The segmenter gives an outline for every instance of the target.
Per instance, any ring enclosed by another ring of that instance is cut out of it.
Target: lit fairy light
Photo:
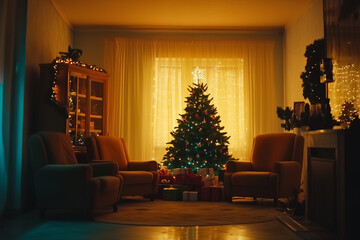
[[[193,72],[192,71],[193,77],[193,79],[197,85],[199,82],[199,80],[204,79],[204,75],[203,74],[204,70],[201,69],[197,66]]]

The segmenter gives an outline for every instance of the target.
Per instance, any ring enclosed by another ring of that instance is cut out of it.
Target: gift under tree
[[[164,157],[162,162],[168,169],[181,168],[190,168],[195,172],[200,168],[213,168],[215,173],[222,169],[228,160],[235,159],[228,153],[228,142],[229,136],[226,136],[226,132],[223,132],[224,127],[220,125],[220,116],[217,115],[217,110],[211,102],[210,94],[205,94],[208,88],[207,84],[199,83],[194,83],[193,86],[189,86],[188,90],[191,96],[186,97],[186,106],[184,114],[180,114],[181,118],[177,119],[178,125],[171,133],[173,140],[169,141],[170,146],[166,148],[167,152]],[[195,79],[199,80],[202,76],[201,71],[197,68],[193,73]]]

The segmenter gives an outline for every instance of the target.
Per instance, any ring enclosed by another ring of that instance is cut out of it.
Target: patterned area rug
[[[247,199],[234,199],[233,203],[223,202],[201,202],[165,201],[156,199],[152,202],[147,199],[133,198],[135,199],[126,199],[119,203],[118,208],[118,212],[115,213],[107,211],[99,212],[95,217],[95,221],[122,224],[150,226],[201,226],[224,225],[255,223],[270,221],[274,220],[283,213],[278,209],[273,207],[273,202],[268,200],[259,200],[255,201]]]

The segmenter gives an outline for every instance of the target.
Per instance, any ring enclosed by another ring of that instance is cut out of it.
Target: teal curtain
[[[0,3],[0,96],[0,121],[1,125],[0,134],[0,217],[3,215],[5,210],[19,210],[21,207],[21,187],[23,126],[24,102],[25,66],[26,29],[27,11],[27,0],[1,0]]]

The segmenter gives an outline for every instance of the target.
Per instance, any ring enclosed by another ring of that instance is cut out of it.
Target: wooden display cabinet
[[[71,140],[76,151],[85,151],[85,138],[92,135],[103,135],[107,133],[106,119],[107,89],[107,82],[109,78],[108,74],[85,67],[64,63],[58,63],[57,68],[56,82],[58,95],[57,98],[60,106],[52,105],[53,108],[62,108],[67,115],[62,120],[64,127],[56,127],[70,136]],[[41,64],[41,78],[43,82],[50,82],[53,77],[51,64]],[[47,111],[43,111],[46,113],[41,116],[42,120],[52,121],[52,117],[46,114]]]

